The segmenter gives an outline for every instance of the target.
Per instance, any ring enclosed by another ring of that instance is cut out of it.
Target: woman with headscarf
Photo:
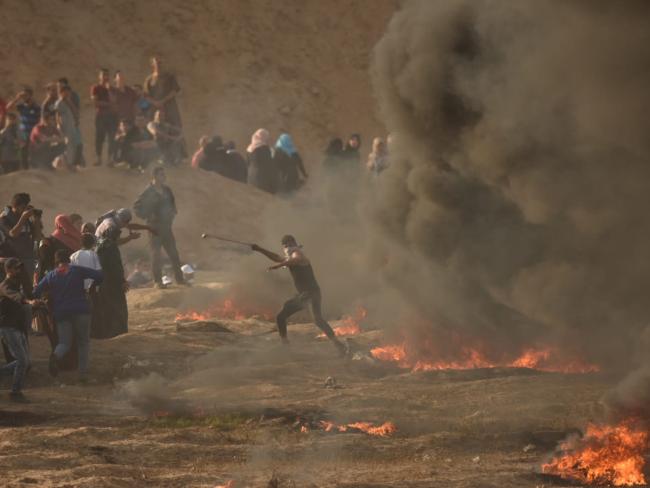
[[[368,170],[375,176],[379,174],[388,167],[388,152],[387,147],[382,138],[376,137],[373,141],[372,150],[369,154],[366,166]]]
[[[43,239],[39,247],[39,264],[38,275],[39,281],[47,273],[55,268],[54,257],[57,250],[62,249],[66,250],[71,254],[81,248],[81,233],[68,215],[60,214],[55,217],[54,224],[55,228],[50,237]]]
[[[361,159],[360,153],[361,141],[361,137],[358,133],[354,133],[349,137],[348,141],[345,145],[342,155],[345,160],[352,164],[353,162],[357,167],[360,163]]]
[[[261,128],[256,131],[251,138],[251,142],[247,148],[248,178],[249,183],[264,191],[274,194],[277,190],[278,175],[269,145],[270,137],[269,132],[265,129]]]
[[[286,133],[282,133],[279,137],[275,145],[274,163],[279,173],[279,190],[283,192],[291,192],[296,190],[301,186],[303,182],[300,178],[301,174],[304,180],[308,177],[302,159],[297,151],[290,135]]]
[[[55,217],[54,223],[55,229],[50,236],[43,239],[39,246],[38,279],[39,281],[49,272],[55,269],[55,255],[58,250],[65,250],[69,255],[81,248],[81,232],[77,226],[78,214],[65,215],[60,214]],[[58,338],[47,297],[44,306],[34,308],[33,313],[37,332],[46,334],[53,349],[58,343]],[[60,365],[64,370],[77,368],[75,344],[62,360]]]
[[[342,162],[343,154],[343,141],[339,138],[334,138],[330,140],[330,141],[325,151],[325,157],[322,164],[324,170],[332,173],[337,171],[340,167]]]
[[[96,250],[104,276],[103,282],[94,298],[92,310],[91,337],[99,339],[110,338],[128,332],[128,311],[126,297],[128,288],[119,246],[140,237],[140,233],[132,233],[131,230],[147,229],[147,225],[131,224],[132,216],[130,209],[122,209],[110,211],[99,218],[97,222],[95,235],[98,241]],[[125,237],[121,236],[123,229],[129,229],[129,235]]]

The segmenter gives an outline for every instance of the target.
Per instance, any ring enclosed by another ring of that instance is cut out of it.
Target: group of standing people
[[[161,57],[156,56],[151,59],[151,72],[142,85],[127,85],[124,72],[116,71],[112,76],[107,68],[100,69],[97,83],[91,86],[90,95],[95,111],[95,165],[112,165],[118,162],[125,162],[132,168],[142,169],[152,162],[160,159],[167,164],[176,165],[186,157],[180,113],[176,99],[180,87],[174,75],[162,69]],[[66,168],[72,170],[86,165],[80,128],[81,97],[69,84],[66,77],[45,85],[46,95],[40,106],[35,100],[33,88],[25,85],[18,94],[7,102],[0,98],[0,174],[29,168],[46,169]]]
[[[53,349],[49,364],[50,373],[55,377],[60,368],[78,368],[81,382],[86,381],[88,372],[90,337],[103,340],[128,332],[128,313],[126,294],[129,288],[119,247],[141,237],[140,231],[148,232],[155,286],[163,288],[161,250],[165,249],[178,284],[185,284],[172,227],[177,211],[173,191],[167,186],[164,168],[160,166],[153,169],[151,182],[133,205],[134,213],[144,220],[144,224],[134,223],[131,210],[124,208],[107,212],[93,223],[85,222],[79,214],[57,215],[54,220],[54,231],[48,236],[43,235],[42,211],[32,208],[30,196],[25,193],[16,194],[0,216],[0,272],[2,279],[0,286],[0,336],[8,361],[0,372],[13,374],[12,400],[23,401],[22,389],[29,362],[29,333],[33,323],[37,331],[47,334]]]

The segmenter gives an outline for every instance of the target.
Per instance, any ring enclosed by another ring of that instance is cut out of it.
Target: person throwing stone
[[[294,237],[286,234],[281,241],[284,253],[284,257],[271,251],[267,250],[256,244],[251,244],[251,249],[262,254],[278,264],[268,267],[269,271],[275,270],[285,267],[290,271],[297,291],[297,295],[285,302],[281,310],[276,317],[276,321],[280,337],[284,343],[288,343],[287,332],[287,321],[290,316],[310,305],[313,318],[315,323],[332,342],[342,356],[348,354],[346,345],[339,341],[331,327],[323,317],[321,307],[322,300],[320,288],[315,276],[311,263],[304,253]]]

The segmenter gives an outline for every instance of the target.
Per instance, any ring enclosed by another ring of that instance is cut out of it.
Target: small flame
[[[542,469],[544,473],[550,474],[588,484],[623,486],[645,485],[644,466],[645,462],[644,455],[650,448],[648,441],[648,432],[634,427],[629,420],[615,426],[603,425],[589,425],[584,436],[576,442],[571,440],[565,441],[560,444],[561,455],[552,459],[549,463],[543,465]]]
[[[397,427],[391,422],[386,422],[380,425],[376,425],[369,422],[359,422],[344,424],[337,424],[333,422],[325,420],[321,420],[319,423],[321,429],[326,432],[347,432],[351,429],[355,430],[374,436],[386,437],[392,435],[397,431]],[[302,424],[301,429],[301,433],[308,433],[310,430],[308,426]]]
[[[236,304],[234,299],[228,298],[221,302],[211,306],[202,311],[189,311],[178,313],[175,319],[177,321],[205,321],[216,318],[234,320],[244,320],[256,316],[260,316],[267,320],[272,320],[273,314],[269,312],[256,312],[246,307]]]
[[[358,306],[353,315],[345,315],[341,320],[341,325],[333,329],[336,336],[346,336],[357,335],[361,333],[360,323],[366,319],[368,312],[363,306]],[[320,334],[316,337],[321,338],[325,337],[325,334]]]
[[[396,426],[391,422],[385,422],[384,424],[377,426],[367,422],[355,422],[357,423],[348,424],[347,427],[353,428],[362,431],[371,435],[384,437],[389,436],[396,432],[397,430]]]
[[[463,370],[481,368],[508,367],[527,368],[550,372],[583,373],[599,371],[598,367],[579,360],[564,360],[558,352],[551,348],[534,349],[530,348],[523,351],[519,357],[512,361],[495,362],[490,360],[477,348],[466,346],[460,346],[456,352],[454,359],[428,359],[437,356],[435,348],[425,341],[419,346],[424,352],[415,353],[406,341],[401,344],[373,348],[370,353],[375,359],[396,363],[398,367],[415,371],[425,371],[455,369]]]
[[[235,484],[234,480],[230,480],[224,485],[218,485],[214,487],[216,488],[235,488]]]

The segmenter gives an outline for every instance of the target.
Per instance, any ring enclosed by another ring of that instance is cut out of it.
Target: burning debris
[[[386,437],[390,436],[396,432],[397,428],[393,422],[386,422],[380,425],[376,425],[369,422],[359,422],[344,424],[337,424],[333,422],[325,420],[321,420],[311,424],[303,423],[300,427],[300,433],[308,433],[313,430],[322,431],[329,433],[364,433],[373,436]]]
[[[582,483],[596,485],[630,486],[645,485],[646,481],[644,474],[645,456],[650,451],[650,447],[647,430],[630,421],[625,421],[617,425],[589,425],[584,436],[580,438],[574,437],[562,442],[559,447],[561,454],[542,466],[543,473]]]
[[[361,306],[358,306],[353,315],[345,315],[340,322],[341,324],[333,329],[337,337],[338,336],[344,336],[357,335],[361,333],[361,329],[360,325],[366,318],[368,314],[367,309]],[[325,334],[321,334],[316,337],[325,337]]]
[[[250,318],[261,317],[268,321],[272,320],[274,315],[272,312],[255,310],[251,307],[244,306],[238,303],[232,298],[227,298],[220,302],[215,304],[201,311],[195,311],[191,310],[178,313],[175,319],[177,321],[208,321],[212,319],[244,320]]]
[[[415,372],[454,369],[464,370],[469,369],[503,367],[520,368],[526,368],[549,372],[576,373],[598,372],[598,367],[578,359],[567,360],[558,350],[549,347],[537,349],[531,348],[524,350],[515,360],[505,361],[492,360],[479,348],[468,345],[458,347],[452,357],[447,353],[445,358],[441,358],[438,350],[427,341],[420,341],[417,347],[408,341],[404,341],[400,344],[377,347],[371,350],[371,356],[378,360],[396,363],[400,368],[409,369]]]

